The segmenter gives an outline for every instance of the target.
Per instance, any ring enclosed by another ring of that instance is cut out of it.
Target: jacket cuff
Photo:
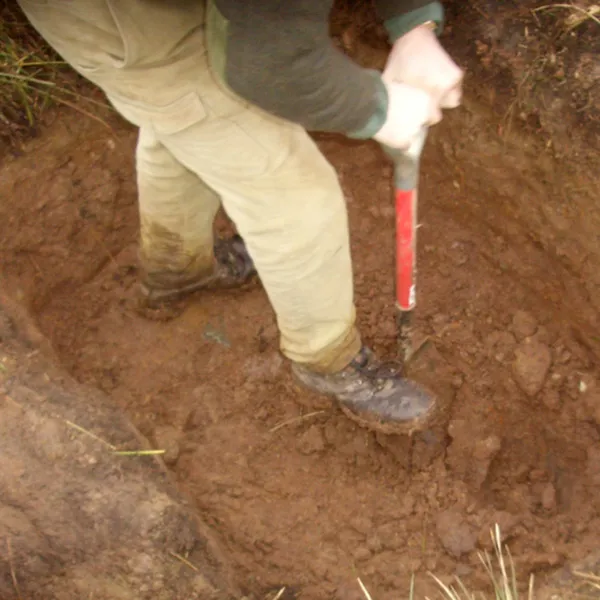
[[[386,20],[384,24],[392,43],[414,28],[428,21],[434,21],[437,25],[436,32],[439,36],[443,30],[444,22],[444,10],[442,5],[439,1],[434,1],[424,6],[402,15]]]
[[[370,70],[373,75],[376,79],[376,107],[374,112],[367,121],[364,126],[357,130],[346,134],[348,138],[359,139],[368,139],[373,137],[381,128],[387,119],[388,105],[388,92],[379,72],[374,70]]]

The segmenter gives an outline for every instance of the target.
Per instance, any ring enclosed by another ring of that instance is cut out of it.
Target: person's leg
[[[434,411],[435,401],[425,390],[402,377],[398,369],[391,369],[381,363],[361,342],[355,323],[355,312],[347,214],[343,194],[334,170],[305,131],[295,124],[276,118],[241,100],[222,83],[222,58],[219,54],[219,37],[223,41],[224,28],[209,1],[207,24],[208,48],[212,68],[203,68],[195,93],[188,94],[153,118],[155,135],[176,159],[216,191],[245,241],[276,314],[281,336],[281,351],[291,360],[296,377],[310,388],[336,397],[346,414],[361,424],[382,431],[409,431],[425,427]],[[171,115],[187,114],[187,121],[173,128]]]
[[[136,161],[140,222],[141,302],[142,307],[157,308],[163,303],[214,284],[229,285],[241,284],[255,273],[253,264],[238,236],[231,239],[214,242],[213,222],[220,205],[219,196],[196,175],[187,169],[158,141],[150,128],[142,126],[139,133],[136,155]]]
[[[40,2],[36,0],[19,0],[19,4],[33,25],[73,68],[101,88],[120,115],[140,129],[136,155],[141,233],[140,256],[142,279],[139,289],[141,308],[154,308],[203,287],[240,285],[256,272],[239,236],[228,240],[217,240],[213,249],[213,220],[219,205],[219,197],[194,174],[181,165],[154,136],[155,114],[194,89],[205,51],[203,28],[205,9],[203,1],[190,3],[185,0],[173,0],[168,7],[163,3],[149,4],[143,0],[131,0],[126,3],[115,3],[110,0],[77,0],[67,3]],[[166,127],[169,132],[190,121],[184,105],[168,114]],[[160,318],[166,318],[170,311],[161,311]]]
[[[305,131],[293,124],[281,121],[236,101],[218,87],[209,88],[205,81],[201,95],[208,117],[175,133],[160,136],[161,141],[180,162],[196,173],[218,192],[226,209],[245,241],[276,314],[281,337],[281,350],[292,362],[295,374],[310,389],[335,396],[346,414],[361,424],[381,431],[406,432],[425,427],[434,411],[435,403],[428,393],[400,376],[400,372],[381,364],[369,350],[363,347],[356,326],[347,214],[342,192],[335,172]],[[217,108],[226,112],[227,118],[218,114]]]
[[[212,82],[212,91],[205,80],[202,86],[202,97],[207,117],[182,130],[168,134],[154,133],[177,160],[218,192],[226,210],[246,243],[276,313],[281,334],[281,349],[288,358],[322,372],[334,372],[347,365],[360,349],[361,342],[354,323],[353,283],[345,202],[335,171],[302,128],[250,109],[225,93]]]
[[[152,287],[165,288],[188,284],[203,276],[209,276],[213,269],[213,221],[220,204],[218,195],[206,185],[193,173],[181,165],[173,156],[155,137],[150,129],[141,126],[136,152],[136,160],[140,221],[140,256],[144,274],[144,281]]]
[[[237,98],[216,78],[223,64],[215,47],[224,48],[226,28],[209,1],[207,31],[212,70],[204,53],[201,28],[193,28],[194,48],[201,48],[169,63],[170,56],[145,68],[113,69],[108,58],[96,80],[124,118],[143,128],[143,139],[153,152],[168,151],[174,159],[161,177],[154,177],[145,198],[158,198],[167,216],[158,238],[151,230],[157,212],[150,210],[150,218],[142,223],[145,260],[156,266],[156,274],[166,267],[183,276],[206,265],[208,232],[217,200],[202,187],[201,181],[217,193],[246,242],[277,316],[283,353],[292,361],[297,377],[310,388],[335,396],[347,414],[362,424],[381,430],[409,430],[422,427],[436,403],[421,388],[382,366],[362,344],[355,323],[352,272],[345,204],[336,174],[305,131],[297,125],[276,118]],[[151,27],[161,21],[152,12],[138,11]],[[208,201],[204,208],[191,209],[196,192]],[[186,219],[197,220],[202,233],[197,235]],[[186,30],[183,18],[174,32],[173,39]],[[139,22],[125,19],[120,25],[134,23],[131,34],[139,30]],[[140,49],[147,48],[148,36],[142,36]],[[182,212],[170,210],[182,202]],[[73,57],[77,58],[80,49],[74,48]],[[59,39],[65,26],[56,30]]]

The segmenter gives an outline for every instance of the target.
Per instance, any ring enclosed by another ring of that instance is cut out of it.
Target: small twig
[[[9,537],[6,542],[7,543],[8,557],[9,564],[13,585],[17,594],[18,600],[21,600],[22,598],[13,562],[12,545]]]
[[[193,570],[199,573],[199,569],[184,557],[179,554],[172,551],[168,553],[173,557],[181,562]]]
[[[315,411],[301,416],[290,419],[281,423],[269,430],[270,433],[273,433],[286,426],[293,424],[297,422],[301,422],[314,416],[325,413],[324,409],[323,410]]]

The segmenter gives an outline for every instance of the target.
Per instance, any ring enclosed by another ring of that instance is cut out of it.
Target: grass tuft
[[[502,544],[500,528],[497,523],[491,533],[494,550],[495,560],[494,562],[486,550],[478,555],[493,587],[495,600],[520,600],[514,563],[508,547]],[[436,575],[430,574],[448,600],[475,600],[475,594],[469,591],[465,584],[459,578],[455,576],[456,586],[444,584]],[[531,575],[528,588],[527,600],[533,600],[534,576]]]
[[[53,51],[37,33],[15,3],[7,0],[0,0],[0,136],[3,142],[10,144],[21,138],[34,134],[41,115],[52,104],[62,104],[105,124],[101,119],[86,109],[85,105],[94,105],[108,108],[107,104],[95,100],[80,92],[83,80]]]
[[[458,577],[454,577],[454,584],[446,584],[438,577],[430,572],[429,575],[435,582],[439,588],[442,599],[449,600],[517,600],[521,599],[513,560],[508,547],[502,544],[500,529],[497,523],[491,533],[494,550],[494,561],[487,551],[477,554],[488,576],[494,595],[489,597],[482,594],[477,595],[469,590],[462,580]],[[525,600],[534,600],[534,576],[531,575]],[[371,595],[359,577],[357,579],[358,584],[366,600],[375,600]],[[411,579],[408,600],[415,600],[415,579],[414,574]],[[600,584],[600,577],[588,575],[586,580],[588,584]],[[430,600],[426,595],[425,600]]]

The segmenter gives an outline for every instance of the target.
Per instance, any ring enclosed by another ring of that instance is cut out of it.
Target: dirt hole
[[[549,196],[555,164],[530,138],[504,139],[482,103],[468,96],[464,105],[431,134],[423,161],[420,198],[418,336],[424,342],[414,375],[450,402],[447,424],[413,439],[377,436],[357,428],[334,409],[295,389],[277,348],[277,332],[266,296],[259,287],[238,294],[198,295],[177,319],[167,323],[147,321],[128,308],[136,270],[137,217],[133,163],[134,131],[116,119],[112,131],[63,111],[40,139],[32,142],[24,158],[6,162],[0,189],[9,202],[0,207],[3,271],[13,292],[29,303],[32,312],[73,376],[112,395],[143,433],[168,451],[166,458],[181,484],[225,540],[232,559],[250,590],[272,590],[284,585],[310,599],[329,597],[360,574],[378,600],[406,594],[412,573],[458,574],[476,588],[487,586],[475,550],[490,547],[489,528],[499,522],[520,574],[548,572],[595,549],[600,535],[600,415],[597,302],[586,287],[589,257],[572,241],[588,233],[571,229],[558,195]],[[354,144],[332,136],[317,136],[320,146],[337,169],[346,194],[350,218],[359,321],[366,340],[381,353],[391,355],[396,350],[393,311],[394,224],[389,167],[374,144]],[[560,190],[576,189],[582,182],[565,177]]]

